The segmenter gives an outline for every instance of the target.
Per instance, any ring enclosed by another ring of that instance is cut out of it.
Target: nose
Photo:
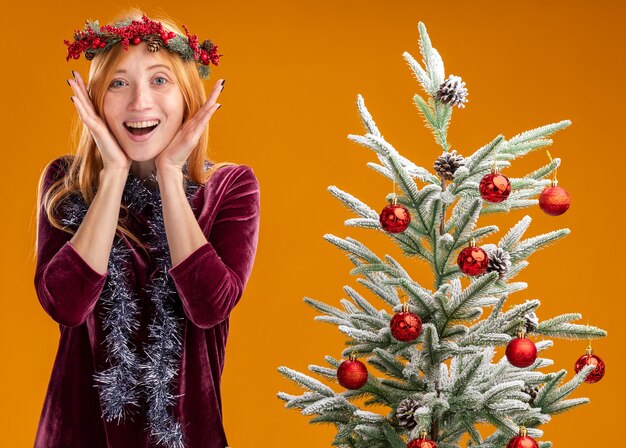
[[[147,108],[151,105],[152,100],[150,90],[145,86],[139,83],[132,88],[128,106],[130,110],[134,111],[139,110],[143,110]]]

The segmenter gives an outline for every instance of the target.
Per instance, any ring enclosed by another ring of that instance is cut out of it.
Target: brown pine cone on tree
[[[524,316],[524,321],[526,332],[526,333],[530,333],[536,330],[539,324],[539,320],[536,314],[537,313],[532,312],[525,315]]]
[[[521,391],[524,393],[528,394],[530,397],[529,404],[532,405],[538,394],[539,390],[539,386],[527,386]]]
[[[451,106],[456,106],[463,109],[465,107],[464,103],[468,102],[467,96],[469,95],[465,84],[460,77],[451,74],[448,79],[443,82],[439,87],[435,95],[435,99],[440,101],[445,104],[449,104]]]
[[[433,167],[438,176],[446,180],[452,181],[454,178],[454,174],[458,168],[465,165],[464,159],[462,155],[456,153],[456,149],[451,152],[445,152],[440,156],[436,160]]]
[[[417,424],[414,418],[414,412],[418,409],[420,405],[418,401],[410,397],[408,397],[400,402],[396,410],[396,417],[398,421],[399,425],[409,430],[413,429]]]
[[[492,244],[482,246],[486,252],[489,258],[488,262],[487,273],[492,272],[498,272],[500,278],[504,277],[510,268],[511,264],[510,254],[497,246]]]

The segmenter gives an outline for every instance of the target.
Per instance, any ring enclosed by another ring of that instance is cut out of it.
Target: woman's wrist
[[[181,169],[170,165],[164,165],[157,167],[157,179],[160,184],[172,180],[178,181],[179,179],[182,183],[183,176],[184,178],[183,173]]]
[[[104,167],[100,172],[100,182],[101,186],[104,182],[111,182],[116,183],[118,182],[126,184],[125,183],[128,177],[129,170],[124,168]]]

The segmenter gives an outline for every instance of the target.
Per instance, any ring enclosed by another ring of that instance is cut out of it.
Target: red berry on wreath
[[[498,203],[507,199],[511,191],[511,185],[509,179],[505,176],[499,173],[494,169],[491,173],[484,176],[479,185],[480,196],[486,201],[493,203]]]
[[[556,184],[558,183],[554,179],[551,186],[544,189],[539,198],[539,205],[542,211],[551,216],[558,216],[563,214],[569,209],[571,202],[569,194],[566,190]]]
[[[379,219],[382,228],[389,233],[400,233],[407,229],[411,220],[411,215],[407,208],[397,203],[397,196],[394,195],[390,201],[390,204],[385,207],[380,214]]]
[[[413,313],[408,310],[408,305],[406,302],[403,306],[403,311],[395,314],[390,322],[390,328],[392,336],[396,339],[403,342],[410,342],[416,340],[422,332],[422,323],[421,319],[418,315]]]
[[[427,438],[426,439],[427,431],[422,430],[419,438],[411,440],[407,443],[406,448],[437,448],[437,444],[433,441]]]
[[[527,435],[526,428],[522,426],[520,429],[519,435],[511,439],[508,444],[506,448],[539,448],[538,443],[531,437]]]
[[[367,381],[368,377],[368,372],[366,366],[361,361],[357,360],[355,355],[351,354],[348,360],[344,360],[339,366],[337,372],[337,377],[340,385],[347,389],[354,390],[360,389]]]
[[[585,382],[592,384],[597,382],[601,380],[605,373],[605,363],[598,356],[593,354],[591,346],[587,348],[586,354],[582,356],[576,361],[575,366],[575,370],[577,374],[581,370],[588,365],[593,365],[596,367],[586,376]]]
[[[137,36],[132,39],[132,43],[137,45],[138,44],[141,42],[141,38],[138,36]]]
[[[510,364],[519,368],[524,368],[533,364],[537,357],[537,348],[533,341],[526,338],[523,329],[518,336],[510,341],[506,349],[506,357]]]
[[[457,263],[461,271],[465,274],[472,276],[477,276],[485,273],[489,264],[489,259],[487,254],[484,249],[475,246],[474,240],[472,240],[469,245],[460,252],[457,258]]]

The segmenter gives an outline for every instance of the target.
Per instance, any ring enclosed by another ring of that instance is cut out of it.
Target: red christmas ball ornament
[[[576,361],[575,368],[576,374],[585,367],[589,365],[593,365],[596,367],[586,376],[585,382],[592,384],[597,382],[601,380],[605,373],[605,363],[598,356],[593,354],[591,346],[587,348],[586,354],[582,356]]]
[[[506,349],[506,356],[510,364],[519,368],[524,368],[533,364],[537,357],[537,348],[533,341],[527,339],[522,331],[518,336],[510,341]]]
[[[571,202],[569,194],[566,190],[559,186],[554,179],[551,186],[545,188],[542,192],[539,198],[539,205],[542,211],[551,216],[558,216],[563,214],[569,209]]]
[[[526,429],[522,426],[520,429],[519,435],[511,439],[508,444],[506,448],[539,448],[538,443],[531,437],[527,435]]]
[[[494,169],[491,173],[484,176],[479,185],[480,196],[486,201],[493,203],[498,203],[507,199],[511,191],[511,185],[509,179],[505,176],[499,173]]]
[[[418,315],[413,313],[408,310],[408,305],[406,302],[403,306],[403,311],[395,314],[390,322],[390,328],[392,336],[396,339],[403,342],[410,342],[416,340],[422,332],[422,323],[421,319]]]
[[[347,389],[354,390],[360,389],[367,381],[368,377],[368,372],[365,364],[358,360],[354,354],[351,354],[348,360],[344,360],[339,366],[337,373],[337,377],[340,385]]]
[[[427,432],[423,430],[420,435],[419,439],[413,439],[407,443],[406,448],[437,448],[437,444],[431,440],[426,437]]]
[[[407,208],[397,203],[397,198],[395,195],[391,200],[389,205],[384,208],[380,214],[379,221],[384,230],[390,233],[400,233],[407,229],[411,220],[411,215]]]
[[[488,268],[489,260],[487,253],[481,247],[476,247],[474,241],[472,240],[469,246],[463,249],[459,254],[457,258],[457,263],[462,273],[472,276],[475,276],[484,274]]]

